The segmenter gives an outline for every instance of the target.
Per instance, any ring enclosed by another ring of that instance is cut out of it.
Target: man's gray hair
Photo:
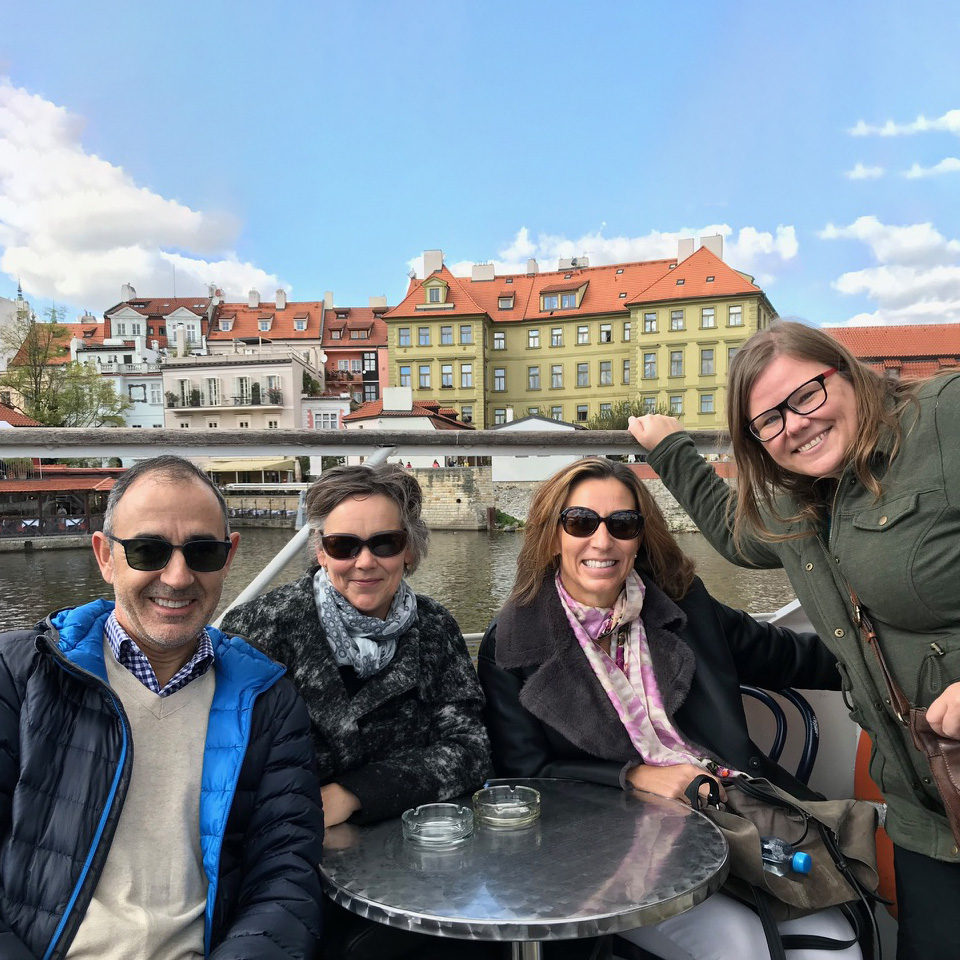
[[[175,455],[163,455],[138,462],[119,477],[109,494],[103,524],[103,531],[112,535],[115,510],[118,504],[129,489],[137,480],[145,476],[158,475],[168,480],[198,481],[210,489],[216,498],[221,510],[224,522],[225,538],[229,537],[230,529],[227,504],[222,493],[206,473],[189,460]]]

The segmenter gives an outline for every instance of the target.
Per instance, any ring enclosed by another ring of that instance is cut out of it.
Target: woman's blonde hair
[[[851,447],[845,453],[845,462],[851,466],[857,479],[876,496],[880,496],[881,486],[872,463],[882,431],[888,428],[894,441],[888,455],[895,456],[901,440],[900,414],[916,393],[917,382],[900,382],[883,377],[856,359],[850,351],[835,339],[822,331],[799,322],[775,321],[767,328],[752,335],[736,354],[731,364],[727,404],[728,421],[738,473],[736,507],[733,519],[734,540],[739,544],[750,529],[769,539],[789,539],[796,535],[778,536],[771,532],[762,519],[761,505],[775,518],[785,522],[807,521],[816,524],[823,499],[822,487],[818,487],[816,478],[793,473],[778,465],[748,429],[750,395],[757,378],[774,358],[784,355],[798,360],[815,361],[838,370],[837,375],[851,383],[856,402],[857,427]],[[788,517],[781,517],[774,504],[776,494],[789,493],[800,506],[798,514]]]
[[[518,573],[509,600],[521,606],[529,604],[534,600],[545,576],[559,567],[559,516],[576,487],[586,480],[611,478],[620,481],[631,493],[644,522],[635,566],[653,579],[672,599],[679,600],[689,589],[694,577],[694,562],[684,554],[668,529],[662,513],[645,485],[627,465],[598,457],[589,457],[577,461],[563,468],[541,484],[533,497],[524,531],[524,541],[517,562]]]

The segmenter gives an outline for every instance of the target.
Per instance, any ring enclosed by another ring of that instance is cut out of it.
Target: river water
[[[523,534],[502,532],[436,531],[431,536],[429,554],[410,581],[415,590],[432,596],[452,611],[464,633],[481,633],[497,611],[513,584]],[[102,595],[112,595],[102,580],[91,549],[76,549],[0,553],[0,629],[28,627],[52,610],[81,603]],[[677,537],[683,549],[696,560],[698,572],[714,596],[730,605],[756,613],[774,610],[794,598],[784,572],[739,569],[718,556],[700,534],[681,534]],[[220,609],[226,606],[293,535],[290,529],[247,528],[241,530],[241,544],[225,587]],[[296,579],[312,560],[307,549],[302,557],[292,562],[274,583]]]

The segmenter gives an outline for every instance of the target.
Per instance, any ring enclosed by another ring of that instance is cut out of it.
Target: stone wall
[[[417,469],[415,473],[424,491],[424,517],[430,527],[436,529],[485,529],[487,525],[487,507],[493,507],[519,520],[526,520],[533,494],[539,481],[521,481],[492,483],[490,467]],[[654,473],[643,465],[634,468],[653,495],[664,514],[670,529],[676,532],[697,532],[697,527]]]

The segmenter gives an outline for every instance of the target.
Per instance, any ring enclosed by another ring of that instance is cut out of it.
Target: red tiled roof
[[[0,403],[0,421],[4,421],[14,427],[38,427],[43,425],[20,411],[7,404]]]
[[[823,328],[824,332],[838,340],[860,359],[904,358],[909,357],[932,359],[946,357],[955,359],[960,357],[960,323],[930,324]]]
[[[697,251],[660,277],[657,281],[630,299],[630,303],[660,302],[672,300],[734,296],[749,294],[761,294],[762,290],[742,274],[726,264],[706,247],[700,247]]]
[[[116,481],[116,477],[101,477],[81,476],[81,477],[38,479],[28,480],[24,479],[0,480],[0,494],[7,493],[52,493],[78,491],[109,491]]]
[[[368,347],[385,347],[387,343],[387,327],[384,321],[382,308],[373,309],[368,307],[334,307],[326,311],[322,343],[322,347],[360,349]],[[350,330],[369,330],[367,339],[351,339]],[[343,334],[340,339],[332,339],[331,330],[341,330]],[[337,314],[346,314],[345,318]]]
[[[705,248],[701,248],[677,266],[675,258],[569,269],[532,274],[500,275],[491,280],[475,280],[455,277],[445,265],[438,273],[448,285],[446,303],[454,306],[444,309],[416,309],[424,303],[423,280],[413,279],[403,300],[387,314],[389,319],[417,319],[486,314],[496,322],[511,322],[625,312],[630,304],[694,298],[762,294],[762,290]],[[545,293],[577,290],[586,286],[578,308],[541,311],[541,296]],[[500,309],[499,298],[513,295],[513,307]],[[676,286],[677,278],[684,278],[684,284]]]
[[[168,297],[151,298],[145,297],[136,297],[131,300],[118,303],[104,312],[104,316],[108,317],[126,306],[146,317],[165,317],[179,309],[185,308],[201,317],[206,311],[210,303],[210,296],[195,296],[182,298]]]
[[[70,343],[73,338],[81,339],[86,345],[97,345],[102,344],[104,337],[105,324],[101,322],[79,322],[75,323],[58,323],[57,326],[63,328],[65,332],[62,336],[55,338],[50,349],[49,365],[62,365],[70,362]],[[22,348],[10,363],[15,366],[22,363]]]
[[[256,307],[250,307],[245,303],[223,303],[218,306],[208,337],[210,341],[231,341],[236,339],[305,340],[318,341],[321,335],[321,323],[323,316],[323,301],[288,303],[285,308],[278,310],[275,303],[262,302]],[[305,316],[307,320],[306,328],[301,331],[294,329],[294,320]],[[271,319],[270,330],[261,331],[258,324],[261,319]],[[222,330],[220,320],[233,320],[230,330]]]
[[[344,423],[381,418],[428,418],[436,429],[440,430],[475,429],[472,425],[459,422],[445,416],[439,404],[435,401],[413,401],[413,406],[411,410],[404,411],[394,410],[383,410],[382,400],[364,402],[356,411],[343,417]]]

